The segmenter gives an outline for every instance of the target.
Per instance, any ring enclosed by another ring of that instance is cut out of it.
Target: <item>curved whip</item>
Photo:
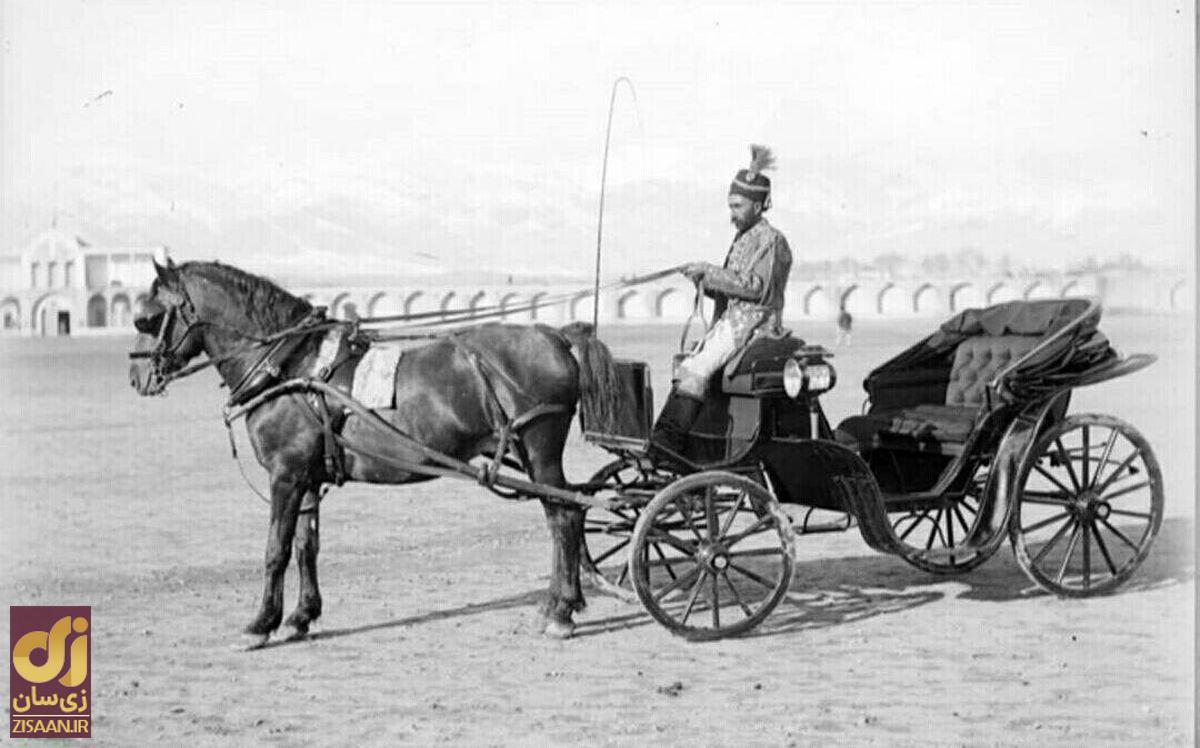
[[[637,110],[637,103],[636,94],[631,80],[625,76],[620,76],[614,80],[611,92],[606,131],[605,144],[600,188],[597,233],[595,272],[595,282],[593,304],[593,333],[598,329],[602,234],[605,198],[605,191],[612,122],[618,88],[621,82],[626,83],[634,102],[636,114]]]

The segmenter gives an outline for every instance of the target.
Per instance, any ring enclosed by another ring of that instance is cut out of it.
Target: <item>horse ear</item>
[[[171,286],[175,284],[177,280],[177,275],[176,268],[171,260],[168,257],[168,263],[165,267],[158,264],[156,260],[152,260],[156,275],[161,283],[165,286]]]

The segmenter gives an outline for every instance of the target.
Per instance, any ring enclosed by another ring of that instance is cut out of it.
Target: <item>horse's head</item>
[[[138,334],[134,350],[131,354],[130,383],[139,394],[145,396],[161,394],[172,377],[201,352],[203,341],[199,331],[204,323],[199,319],[180,272],[170,259],[165,267],[154,262],[157,278],[152,285],[149,298],[133,321]]]

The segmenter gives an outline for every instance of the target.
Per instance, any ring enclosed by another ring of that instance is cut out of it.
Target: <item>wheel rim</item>
[[[585,572],[597,575],[596,584],[610,585],[618,591],[632,594],[633,587],[629,576],[628,549],[641,510],[634,505],[614,508],[589,510],[585,517],[582,563]],[[618,492],[635,487],[649,489],[666,484],[669,478],[654,472],[648,473],[634,461],[617,460],[600,469],[588,482],[595,483],[607,483]]]
[[[987,559],[987,554],[972,550],[963,550],[963,546],[971,541],[976,541],[991,465],[982,462],[976,468],[961,497],[950,497],[933,506],[908,511],[893,521],[892,528],[898,539],[912,551],[905,558],[910,563],[926,571],[949,574],[965,572],[977,566]],[[960,553],[946,553],[952,549],[958,549]]]
[[[1115,419],[1073,420],[1044,436],[1023,472],[1020,499],[1013,526],[1014,549],[1023,568],[1042,587],[1062,595],[1083,596],[1112,590],[1132,575],[1147,554],[1162,520],[1162,482],[1158,464],[1143,436]]]
[[[745,479],[694,481],[690,478],[707,478],[703,474],[679,481],[659,495],[648,506],[635,534],[631,570],[634,586],[650,613],[675,633],[694,639],[711,639],[743,632],[755,627],[777,605],[791,582],[792,562],[785,522],[763,489]]]

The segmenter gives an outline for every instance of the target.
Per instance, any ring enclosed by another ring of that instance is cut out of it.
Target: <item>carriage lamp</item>
[[[783,375],[783,386],[786,396],[796,398],[803,392],[814,394],[824,392],[832,388],[835,381],[833,366],[823,363],[803,364],[797,359],[791,358],[784,364]]]

